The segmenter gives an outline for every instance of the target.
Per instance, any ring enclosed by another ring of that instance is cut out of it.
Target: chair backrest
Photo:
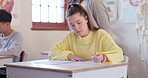
[[[20,62],[24,61],[26,57],[26,55],[25,51],[22,51],[20,55]]]
[[[129,60],[128,56],[124,55],[124,62],[128,63],[129,61]]]

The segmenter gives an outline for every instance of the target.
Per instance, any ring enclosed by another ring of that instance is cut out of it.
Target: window
[[[66,8],[68,4],[68,1],[70,0],[32,0],[32,24],[33,22],[32,30],[68,30],[68,26],[66,25],[65,14]]]

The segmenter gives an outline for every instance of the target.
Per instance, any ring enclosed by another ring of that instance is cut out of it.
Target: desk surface
[[[0,56],[0,59],[12,58],[16,57],[14,56]]]
[[[41,54],[44,55],[49,55],[47,54],[51,51],[42,51]]]
[[[5,64],[5,66],[10,67],[24,68],[31,69],[41,70],[52,71],[60,72],[71,73],[75,73],[84,71],[88,71],[92,70],[101,69],[115,67],[121,66],[128,65],[128,62],[123,62],[119,64],[103,64],[95,63],[91,61],[84,62],[80,62],[66,61],[60,61],[52,60],[54,61],[49,61],[49,59],[44,59],[46,60],[38,60],[25,62],[11,63]]]
[[[16,56],[0,56],[0,68],[5,67],[4,64],[7,63],[12,63],[13,62],[13,58]]]

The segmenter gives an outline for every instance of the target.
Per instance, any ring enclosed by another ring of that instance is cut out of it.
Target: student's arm
[[[16,36],[15,34],[10,41],[11,45],[9,47],[2,49],[0,49],[0,55],[5,56],[11,56],[11,55],[15,56],[19,56],[22,50],[22,46],[23,38],[21,34],[19,32]]]
[[[52,49],[50,50],[49,57],[51,60],[68,60],[67,55],[71,53],[72,55],[73,53],[74,52],[70,51],[70,36],[68,33],[68,36],[67,34],[65,38],[64,36],[64,39],[58,43],[54,45]]]
[[[124,60],[123,56],[123,52],[121,48],[116,44],[112,38],[107,32],[103,30],[102,33],[103,36],[104,34],[103,38],[103,42],[102,40],[103,47],[105,50],[106,51],[115,51],[119,53],[111,54],[106,54],[106,56],[108,59],[110,63],[118,63]]]

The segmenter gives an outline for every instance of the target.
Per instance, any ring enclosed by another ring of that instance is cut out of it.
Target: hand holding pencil
[[[115,51],[109,51],[105,52],[101,52],[96,55],[101,55],[110,54],[114,54],[118,52]]]
[[[106,52],[95,52],[92,57],[92,60],[96,63],[100,63],[98,62],[103,63],[109,61],[107,57],[106,58],[106,54],[114,54],[118,52],[114,51],[108,51]]]

